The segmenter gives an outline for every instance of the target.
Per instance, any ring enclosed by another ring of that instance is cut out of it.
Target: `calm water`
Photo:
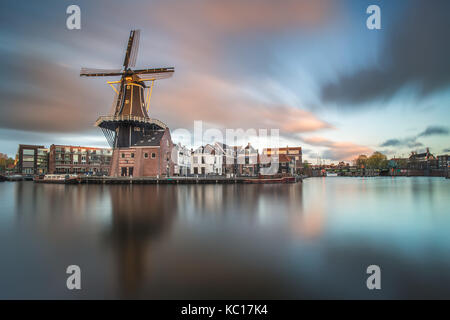
[[[318,178],[305,180],[303,184],[279,185],[245,185],[119,186],[84,185],[76,186],[36,184],[29,182],[0,182],[0,298],[232,298],[450,298],[450,179],[423,178]],[[373,263],[382,268],[382,291],[374,292],[366,289],[366,267]],[[82,291],[74,292],[66,289],[66,267],[72,264],[80,265],[82,272]]]

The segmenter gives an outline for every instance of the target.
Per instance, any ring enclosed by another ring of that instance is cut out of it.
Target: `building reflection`
[[[147,270],[146,260],[151,258],[152,242],[165,233],[170,226],[177,211],[176,188],[169,186],[137,186],[128,185],[124,186],[110,186],[109,191],[112,205],[111,226],[107,236],[109,244],[113,246],[117,265],[119,292],[123,298],[139,297],[140,285],[144,282],[146,274],[152,271]]]

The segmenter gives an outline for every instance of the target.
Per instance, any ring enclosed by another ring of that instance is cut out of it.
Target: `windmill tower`
[[[120,77],[120,80],[106,82],[112,87],[116,94],[110,115],[99,117],[94,124],[101,128],[109,144],[113,149],[113,159],[111,164],[110,175],[115,176],[151,176],[170,175],[170,169],[169,158],[172,145],[169,128],[162,122],[149,117],[148,113],[152,91],[155,81],[171,77],[174,72],[174,67],[167,67],[147,69],[130,69],[135,67],[138,50],[140,34],[140,30],[132,30],[129,37],[122,69],[110,70],[86,68],[81,69],[80,76],[93,77]],[[161,148],[163,143],[165,148]],[[147,161],[149,159],[154,161]]]

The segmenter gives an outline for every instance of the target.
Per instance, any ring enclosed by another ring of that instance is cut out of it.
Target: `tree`
[[[355,163],[358,168],[365,168],[367,166],[368,158],[366,155],[361,155],[356,159],[354,161]]]
[[[383,169],[387,168],[388,164],[387,157],[383,154],[379,152],[375,152],[368,158],[367,163],[367,167],[373,169]]]
[[[0,159],[0,172],[5,172],[8,167],[13,164],[14,164],[14,159],[10,158],[2,157]]]

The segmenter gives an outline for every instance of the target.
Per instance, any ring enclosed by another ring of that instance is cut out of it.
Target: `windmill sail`
[[[85,68],[81,68],[80,75],[81,76],[90,76],[94,77],[99,76],[119,76],[123,74],[122,70],[120,69],[105,69]]]

